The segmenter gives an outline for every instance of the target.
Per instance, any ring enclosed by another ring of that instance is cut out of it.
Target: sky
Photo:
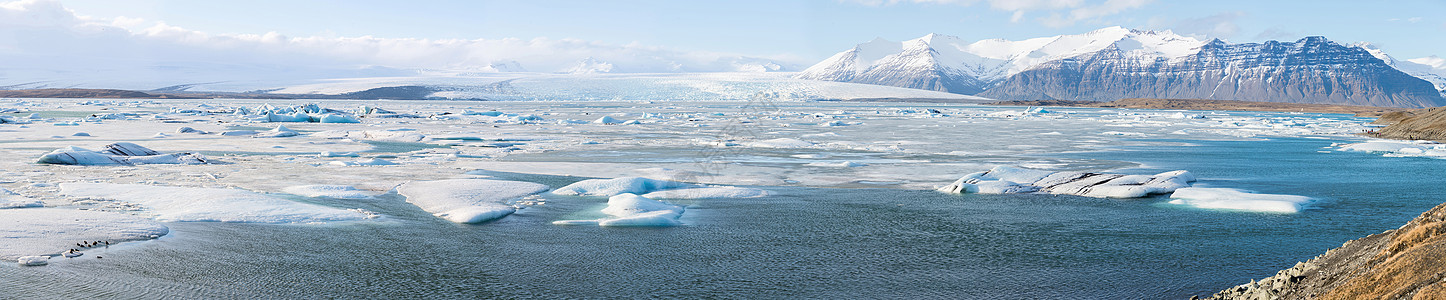
[[[742,0],[716,1],[570,1],[306,0],[197,1],[193,0],[59,0],[65,7],[82,16],[135,21],[128,27],[140,29],[162,22],[167,25],[212,34],[265,34],[272,31],[289,37],[353,37],[451,39],[572,39],[614,45],[639,45],[686,52],[716,52],[811,63],[876,37],[899,41],[934,33],[958,36],[967,40],[1001,38],[1014,40],[1065,34],[1077,34],[1108,26],[1171,31],[1181,34],[1240,42],[1291,40],[1316,34],[1345,43],[1368,41],[1401,59],[1446,54],[1446,0],[1355,1],[1351,0],[1294,1],[1235,0],[1189,1],[1125,0],[804,0],[800,1]]]
[[[277,0],[0,0],[0,75],[0,89],[54,87],[91,87],[149,89],[189,85],[248,90],[303,81],[342,78],[410,76],[492,76],[504,72],[579,73],[646,73],[799,71],[875,37],[899,42],[933,33],[958,36],[967,41],[999,38],[1013,40],[1084,33],[1111,26],[1150,30],[1166,30],[1201,39],[1218,38],[1234,43],[1297,39],[1318,35],[1343,43],[1369,42],[1400,61],[1446,53],[1446,0],[1316,1],[1234,0],[1190,1],[1138,0],[737,0],[722,1],[626,0],[607,1]],[[1416,59],[1435,71],[1446,70],[1446,59]]]

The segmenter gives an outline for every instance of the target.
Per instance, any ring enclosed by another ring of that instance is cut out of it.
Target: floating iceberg
[[[677,220],[684,211],[683,207],[672,205],[629,193],[625,193],[610,197],[606,208],[602,209],[601,212],[613,217],[593,220],[565,220],[552,222],[557,225],[593,225],[613,227],[634,226],[659,227],[674,226],[682,224]]]
[[[205,164],[209,161],[201,154],[183,152],[179,153],[164,154],[129,142],[120,142],[105,146],[101,151],[93,151],[75,147],[62,148],[44,155],[36,162],[44,164],[80,165],[129,165],[152,164]]]
[[[43,266],[48,264],[49,256],[23,256],[17,259],[18,265],[25,266]]]
[[[624,177],[611,179],[590,179],[577,182],[552,191],[553,194],[564,195],[599,196],[612,196],[626,193],[643,194],[664,190],[700,187],[692,184],[639,177]]]
[[[1236,189],[1224,188],[1182,188],[1177,190],[1171,195],[1172,200],[1168,203],[1193,206],[1199,208],[1281,213],[1297,213],[1313,199],[1304,196],[1273,194],[1258,194]]]
[[[375,196],[370,192],[361,190],[351,186],[341,185],[305,185],[301,186],[295,186],[284,188],[283,191],[287,193],[309,197],[320,197],[344,199],[366,199]]]
[[[355,211],[297,202],[240,189],[223,189],[99,183],[61,183],[61,194],[66,196],[113,200],[138,204],[148,209],[157,220],[169,222],[200,221],[265,223],[304,223],[357,220],[371,218],[366,214]]]
[[[1187,187],[1196,180],[1191,173],[1182,170],[1162,173],[1151,176],[1095,173],[1087,172],[1057,172],[1000,166],[987,171],[969,174],[949,185],[938,189],[943,192],[956,193],[1006,194],[1015,193],[1035,193],[1065,194],[1091,197],[1114,198],[1135,198],[1158,194],[1170,193],[1178,189]]]
[[[546,191],[549,186],[528,182],[481,179],[452,179],[450,180],[422,181],[408,182],[398,187],[397,192],[406,197],[407,201],[436,216],[457,223],[480,223],[504,217],[515,212],[516,208],[505,202]]]
[[[26,209],[0,209],[0,237],[4,237],[5,242],[0,244],[0,260],[15,261],[24,256],[52,256],[77,247],[77,241],[108,241],[112,243],[152,239],[165,235],[170,231],[167,227],[153,220],[127,214],[95,211],[54,208],[30,208]]]

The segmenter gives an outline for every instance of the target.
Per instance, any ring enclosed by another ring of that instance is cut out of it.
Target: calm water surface
[[[1313,208],[1294,215],[1202,210],[1166,204],[1164,199],[1119,200],[1047,195],[949,195],[930,191],[767,187],[780,195],[763,198],[677,201],[687,205],[683,226],[667,228],[609,228],[550,225],[552,221],[583,216],[601,207],[606,198],[547,196],[548,203],[490,223],[463,226],[438,219],[392,195],[370,200],[307,199],[316,203],[365,208],[388,216],[383,221],[319,225],[171,223],[172,235],[153,241],[117,246],[98,254],[106,258],[54,259],[49,267],[0,266],[0,298],[26,299],[123,298],[151,299],[238,298],[859,298],[1165,298],[1189,298],[1266,276],[1349,240],[1396,227],[1444,200],[1432,194],[1446,179],[1425,175],[1446,173],[1446,160],[1384,157],[1361,153],[1318,153],[1330,140],[1292,138],[1262,141],[1198,142],[1186,146],[1050,155],[1056,157],[1130,161],[1144,166],[1122,172],[1141,173],[1186,169],[1202,178],[1198,185],[1310,196],[1320,199]],[[558,187],[582,178],[497,173],[505,179],[533,181]]]

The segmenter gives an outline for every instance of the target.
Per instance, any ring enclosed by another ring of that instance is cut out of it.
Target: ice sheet
[[[1309,197],[1292,195],[1270,194],[1259,194],[1237,189],[1223,188],[1181,188],[1171,194],[1169,203],[1174,204],[1193,206],[1198,208],[1278,213],[1297,213],[1313,200]]]
[[[309,223],[368,219],[369,215],[356,211],[297,202],[241,189],[228,189],[160,186],[131,184],[81,183],[61,183],[61,195],[79,198],[113,200],[141,205],[158,220],[169,222],[209,221],[220,222],[281,223]]]
[[[0,209],[0,236],[5,240],[0,245],[0,260],[14,261],[23,256],[54,256],[73,248],[80,248],[77,243],[92,241],[108,241],[113,244],[121,242],[152,239],[168,234],[169,230],[166,226],[147,218],[119,213],[70,209],[64,208],[28,208],[24,209]]]
[[[480,179],[451,179],[447,180],[423,181],[409,182],[398,187],[398,193],[407,197],[407,201],[436,216],[457,223],[480,223],[504,217],[515,212],[516,208],[507,202],[526,196],[541,193],[549,188],[545,185],[527,182]]]

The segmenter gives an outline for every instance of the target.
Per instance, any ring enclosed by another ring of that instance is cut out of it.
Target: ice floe
[[[36,163],[49,164],[78,165],[129,165],[152,164],[204,164],[210,162],[201,154],[184,152],[166,154],[143,147],[133,143],[125,142],[120,142],[105,146],[102,150],[94,151],[71,146],[53,151],[42,156]]]
[[[938,190],[943,192],[956,193],[1006,194],[1019,193],[1035,193],[1064,194],[1091,197],[1114,198],[1135,198],[1158,194],[1164,194],[1189,186],[1196,178],[1187,171],[1174,171],[1151,175],[1132,175],[1066,171],[1058,172],[999,166],[988,171],[969,174]]]
[[[398,187],[397,192],[406,197],[407,201],[436,216],[457,223],[478,223],[498,219],[515,212],[516,208],[507,202],[523,197],[547,191],[548,186],[529,182],[510,181],[483,179],[451,179],[445,180],[408,182]]]
[[[1356,152],[1380,153],[1384,156],[1393,157],[1417,157],[1446,158],[1446,144],[1430,141],[1400,141],[1375,140],[1366,142],[1334,145],[1341,151]]]
[[[1192,206],[1198,208],[1280,213],[1297,213],[1306,205],[1311,202],[1312,198],[1303,196],[1274,194],[1259,194],[1237,189],[1223,188],[1192,188],[1180,188],[1171,194],[1169,203]]]
[[[26,256],[53,256],[77,247],[77,242],[88,241],[108,241],[112,243],[152,239],[165,235],[169,232],[169,228],[153,220],[121,213],[55,208],[28,208],[24,209],[0,209],[0,237],[4,237],[5,242],[0,244],[0,259],[13,261]]]
[[[623,193],[609,198],[607,205],[601,212],[612,217],[590,220],[564,220],[552,222],[558,225],[593,225],[609,227],[663,227],[680,225],[679,219],[684,211],[683,207],[677,206],[629,193]]]
[[[766,190],[753,188],[733,187],[700,187],[698,188],[688,188],[664,190],[644,194],[643,197],[658,199],[694,199],[717,198],[750,198],[765,197],[773,194]]]
[[[128,184],[87,183],[61,183],[61,195],[80,198],[113,200],[141,205],[158,220],[170,222],[187,221],[242,222],[255,223],[307,223],[366,219],[374,216],[362,212],[298,202],[240,189],[227,189],[161,186]]]
[[[345,185],[304,185],[300,186],[294,186],[285,188],[281,191],[292,194],[309,197],[320,197],[344,199],[365,199],[374,197],[374,193],[358,189],[354,187]]]

